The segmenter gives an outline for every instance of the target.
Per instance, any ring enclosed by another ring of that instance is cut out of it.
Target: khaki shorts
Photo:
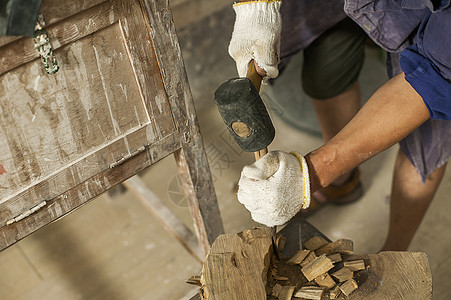
[[[304,62],[301,79],[304,91],[309,96],[315,99],[327,99],[340,94],[349,88],[352,84],[356,82],[364,61],[364,48],[367,37],[364,31],[355,23],[350,18],[346,18],[325,32],[304,50]]]

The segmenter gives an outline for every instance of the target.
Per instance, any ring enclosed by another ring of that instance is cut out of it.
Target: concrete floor
[[[193,288],[185,284],[184,280],[200,271],[200,266],[149,214],[129,192],[112,197],[105,194],[59,221],[49,225],[0,253],[0,299],[159,299],[183,299],[193,293]],[[224,4],[213,7],[205,1],[195,1],[173,0],[174,14],[185,59],[189,78],[198,109],[200,125],[204,138],[204,143],[214,178],[214,183],[226,232],[237,232],[255,225],[246,209],[237,202],[234,192],[241,168],[253,161],[253,155],[244,153],[231,141],[211,99],[212,91],[224,80],[235,75],[233,61],[227,56],[226,49],[229,32],[221,33],[221,26],[230,22],[231,13],[220,10]],[[348,238],[353,240],[358,253],[375,253],[381,246],[386,235],[392,170],[397,147],[394,146],[361,166],[362,180],[366,193],[360,201],[351,205],[339,207],[327,206],[308,220],[331,239]],[[451,260],[448,254],[451,249],[451,240],[446,233],[451,227],[450,209],[451,171],[447,171],[438,192],[411,246],[411,251],[423,251],[428,254],[433,272],[434,299],[451,299],[451,292],[448,288],[448,280],[451,276]],[[188,226],[192,227],[190,215],[177,186],[175,162],[171,156],[140,174],[148,185]],[[321,139],[315,132],[315,121],[311,120],[312,112],[307,108],[298,114],[305,119],[312,130],[300,131],[282,121],[276,109],[272,114],[277,133],[275,141],[270,145],[271,149],[295,150],[304,154],[322,144]],[[361,81],[365,97],[384,80],[383,62],[370,50]],[[270,102],[277,90],[278,86],[265,90],[266,99]],[[287,73],[285,80],[296,88],[298,79]],[[215,46],[219,51],[202,52]]]

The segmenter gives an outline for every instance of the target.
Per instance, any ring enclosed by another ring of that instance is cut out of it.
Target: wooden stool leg
[[[194,221],[194,225],[201,249],[207,254],[210,246],[218,236],[224,232],[223,226],[211,175],[205,152],[203,146],[199,146],[195,154],[193,148],[182,148],[174,153],[184,190],[190,204],[189,208]]]

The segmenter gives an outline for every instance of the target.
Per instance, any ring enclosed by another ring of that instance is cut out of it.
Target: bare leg
[[[360,108],[361,104],[361,99],[360,90],[358,82],[355,82],[354,84],[341,94],[331,98],[318,100],[319,99],[313,99],[314,106],[321,129],[324,142],[328,141],[340,131],[354,116]],[[350,177],[350,171],[335,180],[332,184],[340,185],[345,182]]]
[[[391,197],[389,231],[385,244],[381,250],[382,251],[390,250],[395,251],[406,251],[414,236],[434,196],[443,177],[446,168],[446,164],[436,170],[430,175],[425,184],[421,184],[420,178],[415,168],[400,150],[395,163]]]

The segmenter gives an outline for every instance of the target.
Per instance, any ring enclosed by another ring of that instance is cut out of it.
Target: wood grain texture
[[[268,228],[255,228],[257,229],[243,231],[237,234],[228,234],[220,235],[213,244],[209,253],[203,265],[201,278],[202,288],[202,299],[214,300],[215,299],[221,300],[225,299],[232,300],[257,300],[266,299],[266,287],[268,272],[271,262],[271,258],[274,254],[273,252],[272,231]]]
[[[191,204],[190,208],[195,224],[196,233],[203,249],[207,253],[210,244],[224,231],[212,182],[211,174],[203,145],[202,139],[193,101],[186,74],[184,64],[170,10],[166,0],[141,0],[143,5],[153,43],[162,72],[163,81],[169,100],[174,120],[181,135],[182,148],[175,154],[178,167],[186,194]],[[169,53],[167,49],[173,49]]]
[[[48,30],[60,67],[60,71],[53,75],[44,74],[40,61],[35,59],[36,55],[33,44],[25,38],[13,39],[0,48],[1,59],[6,59],[6,63],[1,62],[0,89],[0,162],[2,169],[0,180],[0,224],[3,237],[0,241],[0,249],[4,248],[49,222],[58,218],[98,195],[112,186],[133,175],[129,171],[117,173],[124,168],[120,164],[128,159],[142,163],[130,170],[136,172],[181,148],[180,135],[174,122],[160,69],[140,2],[119,1],[76,1],[70,9],[63,5],[64,12],[50,20]],[[36,213],[17,223],[5,227],[8,222],[46,200],[46,205]],[[41,10],[45,15],[55,9],[55,1],[48,0]]]
[[[431,271],[427,257],[425,253],[417,252],[382,252],[378,254],[359,255],[351,256],[348,260],[363,259],[368,267],[367,272],[360,271],[356,273],[355,279],[360,287],[350,295],[348,299],[388,300],[391,299],[410,299],[415,300],[432,299],[432,278]]]
[[[134,78],[121,75],[132,72],[117,24],[63,47],[59,53],[58,58],[62,66],[56,74],[49,76],[42,74],[42,65],[38,60],[15,69],[1,76],[0,87],[0,140],[7,143],[0,143],[0,160],[7,173],[0,177],[0,202],[8,201],[11,196],[39,179],[44,178],[64,167],[70,162],[82,159],[86,154],[106,145],[115,139],[150,122]]]
[[[93,0],[71,1],[47,0],[42,3],[40,12],[45,12],[46,16],[45,20],[47,25],[51,25],[57,22],[86,10],[99,4],[106,1],[104,0]],[[13,42],[20,39],[28,39],[28,37],[12,36],[0,36],[0,47]]]
[[[90,179],[80,183],[63,193],[48,200],[47,205],[40,210],[21,221],[8,226],[4,226],[0,227],[0,250],[9,246],[45,225],[56,220],[61,217],[89,201],[106,190],[141,171],[145,168],[173,153],[174,149],[180,147],[178,135],[175,133],[155,142],[143,152],[113,169],[107,169],[94,175]],[[32,189],[30,193],[36,193]]]

